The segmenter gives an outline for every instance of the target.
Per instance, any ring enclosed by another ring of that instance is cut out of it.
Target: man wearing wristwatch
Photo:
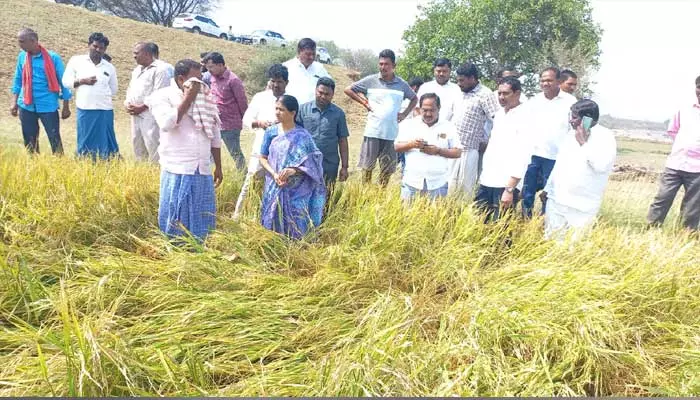
[[[432,200],[446,196],[448,191],[449,169],[448,159],[455,159],[460,157],[462,153],[462,146],[453,124],[448,121],[443,121],[439,119],[440,99],[435,93],[426,93],[421,96],[419,103],[421,118],[415,118],[400,125],[399,132],[394,144],[395,152],[405,153],[406,163],[401,186],[401,199],[409,203],[416,195],[427,196]]]
[[[526,111],[520,103],[521,89],[521,82],[516,77],[505,77],[498,86],[498,99],[502,108],[497,111],[494,118],[489,144],[484,155],[482,172],[476,198],[477,205],[486,212],[486,222],[499,219],[503,211],[514,208],[518,203],[520,182],[527,168],[530,155],[530,148],[524,134],[523,128],[527,125],[524,121]]]

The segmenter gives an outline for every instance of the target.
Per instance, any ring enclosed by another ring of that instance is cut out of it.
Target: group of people
[[[540,73],[540,93],[528,99],[514,70],[500,71],[496,94],[481,83],[478,67],[470,62],[458,67],[453,75],[451,62],[443,57],[434,61],[433,81],[411,80],[409,84],[395,74],[396,58],[392,50],[383,50],[378,57],[379,73],[363,78],[343,90],[345,94],[368,110],[359,164],[365,182],[371,182],[374,166],[379,165],[379,183],[385,187],[402,159],[401,197],[408,203],[418,195],[437,199],[451,194],[473,201],[486,212],[487,221],[498,219],[522,200],[522,215],[532,217],[536,196],[540,192],[546,237],[562,236],[572,228],[577,234],[594,221],[617,153],[613,133],[598,126],[599,110],[595,101],[573,97],[578,78],[572,71],[547,68]],[[132,51],[136,62],[123,105],[131,117],[132,141],[136,160],[158,162],[161,167],[159,227],[170,236],[191,235],[201,241],[215,228],[215,187],[222,183],[221,146],[225,145],[237,168],[248,171],[235,206],[234,219],[239,217],[254,178],[265,176],[260,220],[266,228],[299,239],[322,222],[328,190],[337,182],[348,179],[348,129],[345,114],[333,101],[336,85],[322,64],[315,61],[316,43],[307,37],[298,42],[296,58],[267,68],[268,86],[247,101],[243,82],[226,64],[223,55],[217,52],[202,53],[199,61],[184,58],[173,66],[159,59],[158,45],[150,42],[137,43]],[[104,56],[110,40],[100,32],[89,35],[87,54],[73,56],[64,69],[60,56],[42,47],[34,30],[22,29],[18,36],[20,48],[12,93],[16,96],[10,113],[19,115],[26,148],[38,153],[39,120],[43,123],[54,153],[62,153],[59,123],[59,99],[62,120],[71,117],[69,99],[76,96],[78,155],[109,159],[120,154],[115,134],[112,99],[117,93],[116,68]],[[680,184],[687,188],[682,210],[686,226],[697,230],[700,211],[700,77],[696,89],[699,102],[675,117],[672,129],[676,139],[659,195],[650,209],[649,223],[662,223]],[[244,126],[256,133],[248,163],[240,146],[240,135]]]

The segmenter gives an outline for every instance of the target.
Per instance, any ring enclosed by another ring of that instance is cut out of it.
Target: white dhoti
[[[448,194],[460,193],[470,200],[473,199],[478,178],[479,153],[477,149],[463,150],[460,158],[449,160],[450,179],[448,183]]]
[[[551,239],[559,241],[564,241],[570,232],[572,236],[572,240],[576,240],[592,225],[595,220],[597,213],[584,212],[564,205],[558,204],[553,198],[547,199],[545,217],[545,239]]]
[[[137,161],[143,161],[158,162],[159,158],[158,152],[159,140],[159,128],[153,116],[148,110],[136,116],[131,116],[131,131],[132,143],[135,155]]]

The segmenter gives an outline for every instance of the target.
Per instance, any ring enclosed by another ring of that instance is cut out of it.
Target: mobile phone
[[[591,117],[587,116],[583,116],[582,119],[582,124],[583,128],[587,131],[590,131],[591,127],[592,127],[593,121]]]

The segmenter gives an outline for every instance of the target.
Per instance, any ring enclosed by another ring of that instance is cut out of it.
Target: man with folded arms
[[[159,128],[149,108],[144,102],[145,98],[149,96],[155,91],[169,85],[171,81],[167,65],[157,59],[157,49],[144,42],[139,42],[134,47],[133,51],[135,60],[137,64],[131,75],[131,80],[127,89],[124,105],[131,116],[131,134],[133,148],[137,161],[149,161],[158,162]]]

